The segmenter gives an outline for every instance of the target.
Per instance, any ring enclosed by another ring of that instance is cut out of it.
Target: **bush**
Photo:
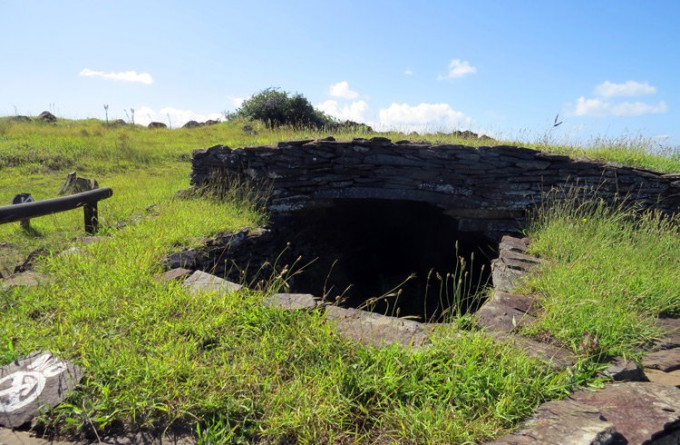
[[[240,108],[236,111],[236,115],[244,118],[262,120],[270,129],[284,125],[289,125],[295,128],[321,128],[333,122],[333,120],[322,112],[314,109],[310,102],[302,95],[298,93],[290,97],[288,93],[277,88],[269,88],[255,94],[245,101]]]

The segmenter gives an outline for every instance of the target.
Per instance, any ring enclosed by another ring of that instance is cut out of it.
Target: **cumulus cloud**
[[[592,99],[588,99],[584,97],[578,97],[575,108],[572,115],[579,116],[604,116],[608,115],[619,116],[639,116],[649,114],[661,114],[667,112],[668,108],[667,104],[663,101],[656,104],[650,104],[642,102],[621,102],[615,103],[602,99],[596,98]]]
[[[438,76],[439,80],[449,79],[462,77],[469,74],[473,74],[477,71],[476,67],[472,66],[468,61],[463,61],[459,59],[453,59],[449,64],[449,71],[446,75],[442,75]]]
[[[367,123],[372,120],[371,112],[367,103],[362,100],[352,102],[348,104],[341,104],[335,100],[328,100],[316,106],[317,108],[327,114],[340,120],[348,120],[363,123]]]
[[[460,111],[455,110],[445,103],[422,103],[415,105],[411,105],[404,103],[393,103],[388,107],[382,108],[375,112],[365,100],[348,100],[346,95],[342,96],[337,92],[350,91],[347,81],[332,85],[329,89],[329,94],[339,99],[329,99],[319,104],[315,107],[330,116],[342,120],[349,120],[364,123],[380,131],[393,130],[407,132],[417,131],[415,132],[449,131],[469,128],[473,120]],[[352,92],[357,95],[352,97],[359,97],[358,93]]]
[[[155,110],[151,107],[143,106],[135,109],[135,124],[147,125],[151,122],[162,122],[174,128],[180,127],[190,120],[202,122],[209,120],[220,120],[223,116],[219,113],[200,113],[189,110],[170,107],[165,107],[159,110]]]
[[[473,120],[462,112],[452,109],[447,103],[421,103],[417,105],[410,105],[403,103],[392,103],[389,107],[380,109],[378,113],[378,128],[384,130],[390,129],[407,132],[451,131],[456,129],[469,128]]]
[[[639,116],[651,114],[660,114],[668,112],[668,107],[665,101],[660,101],[656,104],[637,101],[616,100],[621,97],[630,97],[656,94],[657,90],[655,87],[646,82],[639,82],[630,80],[623,83],[614,83],[606,81],[596,86],[594,90],[597,97],[593,98],[579,97],[569,113],[571,116]]]
[[[138,73],[135,71],[113,72],[96,71],[85,67],[79,74],[80,76],[87,77],[96,77],[108,80],[131,82],[142,83],[142,84],[151,85],[154,81],[152,77],[149,73]]]
[[[347,81],[340,81],[339,83],[333,84],[329,87],[329,94],[334,97],[351,100],[359,97],[359,94],[355,91],[351,90]]]
[[[612,97],[631,97],[647,95],[654,95],[658,90],[653,86],[646,82],[638,82],[630,80],[623,83],[613,83],[609,81],[606,81],[595,87],[595,94],[601,97],[609,98]]]
[[[242,106],[246,99],[241,97],[233,97],[232,99],[231,97],[231,102],[234,108],[239,108]]]

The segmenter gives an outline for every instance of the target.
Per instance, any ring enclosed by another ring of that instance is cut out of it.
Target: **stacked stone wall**
[[[467,223],[472,231],[485,223],[487,230],[503,231],[522,222],[527,210],[542,202],[547,191],[579,188],[593,193],[610,202],[625,196],[646,208],[656,208],[668,213],[676,213],[680,208],[680,174],[662,174],[646,170],[586,160],[574,160],[568,157],[516,146],[473,147],[458,145],[434,145],[404,141],[395,143],[383,138],[338,141],[329,138],[320,140],[282,142],[277,145],[234,149],[224,146],[195,150],[192,157],[192,185],[201,187],[216,179],[225,183],[245,178],[266,183],[271,187],[270,207],[273,212],[285,212],[308,207],[328,205],[334,199],[388,199],[426,202],[444,209],[449,215],[460,219],[463,231]]]

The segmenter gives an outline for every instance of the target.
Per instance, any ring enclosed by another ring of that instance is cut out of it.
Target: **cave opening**
[[[260,264],[267,263],[271,268],[269,274],[280,272],[286,266],[291,270],[287,275],[288,292],[311,294],[346,307],[352,307],[392,316],[409,317],[420,321],[441,322],[449,315],[459,315],[475,311],[483,302],[484,287],[491,284],[490,262],[497,256],[497,242],[482,232],[459,231],[459,221],[435,206],[422,202],[370,199],[336,199],[323,206],[303,209],[272,217],[267,234],[256,241],[244,244],[230,254],[233,266],[224,272],[226,276],[238,269],[247,283],[267,275]]]

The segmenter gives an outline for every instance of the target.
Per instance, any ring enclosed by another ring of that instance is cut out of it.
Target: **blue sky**
[[[269,86],[304,94],[314,105],[337,117],[367,122],[378,129],[394,128],[406,131],[471,130],[495,136],[533,141],[547,136],[556,141],[589,141],[597,137],[615,138],[644,136],[672,146],[680,145],[680,49],[680,2],[675,1],[443,1],[305,1],[150,1],[0,0],[1,25],[0,115],[36,115],[45,109],[67,118],[104,118],[104,104],[109,104],[109,117],[127,119],[131,108],[138,123],[160,120],[176,127],[191,119],[215,118],[238,107],[239,101]],[[563,125],[552,128],[557,112]]]

